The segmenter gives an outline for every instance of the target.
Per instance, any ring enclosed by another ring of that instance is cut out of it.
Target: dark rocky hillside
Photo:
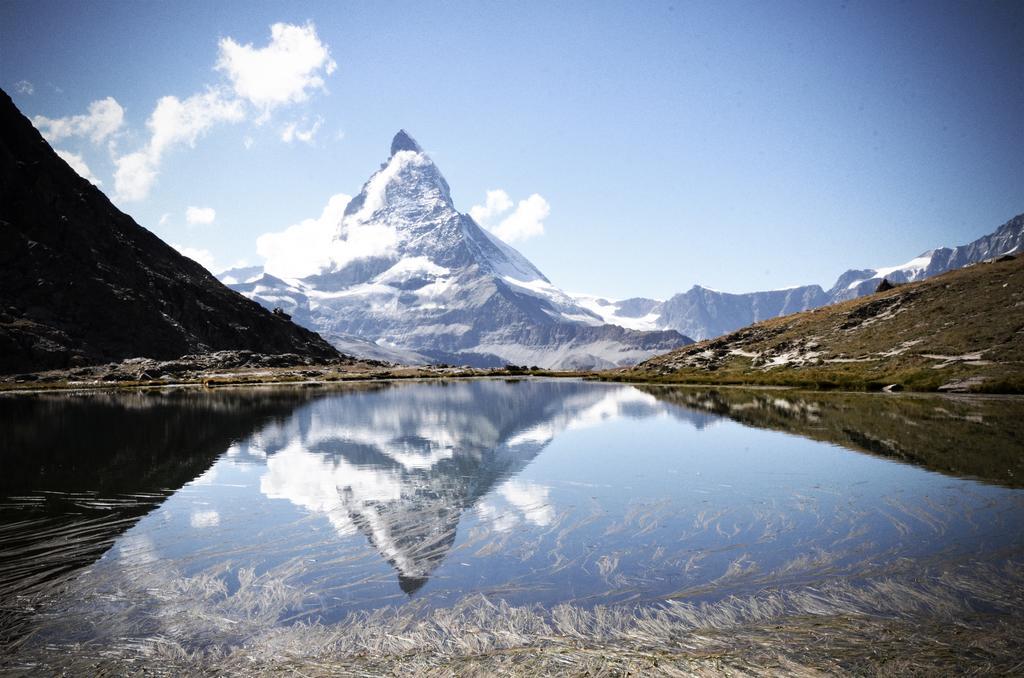
[[[0,373],[35,371],[114,361],[140,356],[164,359],[219,350],[249,350],[267,354],[289,353],[320,360],[335,360],[340,354],[315,333],[298,326],[224,286],[197,263],[179,253],[114,206],[105,195],[63,162],[4,92],[0,91]]]

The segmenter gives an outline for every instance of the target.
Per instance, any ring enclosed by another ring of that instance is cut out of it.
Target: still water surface
[[[705,390],[540,380],[381,384],[335,389],[192,390],[0,398],[3,476],[0,480],[0,637],[10,656],[83,644],[107,646],[170,642],[190,651],[250,640],[256,632],[303,623],[335,624],[351,613],[415,602],[425,611],[479,594],[515,605],[650,605],[673,601],[709,601],[838,578],[854,583],[935,568],[956,570],[1021,561],[1024,554],[1024,474],[1018,400],[796,394],[779,391]]]

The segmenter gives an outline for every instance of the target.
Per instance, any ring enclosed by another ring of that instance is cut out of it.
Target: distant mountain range
[[[1024,251],[1024,213],[1011,219],[992,233],[967,244],[950,249],[945,247],[927,251],[906,263],[888,267],[849,270],[841,275],[831,289],[827,291],[817,284],[778,290],[737,294],[725,293],[698,286],[663,301],[645,298],[634,298],[618,301],[584,295],[574,295],[576,301],[608,322],[639,330],[674,329],[697,340],[716,337],[763,320],[812,309],[874,293],[883,279],[895,284],[917,281],[996,256]]]
[[[180,254],[115,207],[100,191],[61,160],[5,92],[0,91],[0,342],[0,373],[57,369],[141,356],[166,359],[221,350],[248,350],[268,354],[291,353],[321,361],[339,359],[339,353],[316,334],[266,310],[221,284],[199,264]]]
[[[340,253],[358,249],[363,235],[372,233],[373,243],[391,243],[380,251],[327,264],[318,273],[298,279],[282,279],[258,269],[236,269],[223,272],[218,279],[268,308],[279,308],[349,353],[404,362],[443,362],[488,367],[510,363],[562,369],[604,368],[629,364],[692,342],[673,329],[641,331],[610,324],[555,286],[521,254],[480,227],[472,218],[455,210],[447,182],[431,159],[405,131],[399,131],[392,141],[389,158],[347,205],[335,236]]]

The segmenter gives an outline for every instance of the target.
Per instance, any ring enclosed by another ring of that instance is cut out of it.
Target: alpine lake
[[[0,396],[0,671],[7,675],[223,674],[376,675],[409,670],[488,674],[665,672],[728,673],[1022,671],[1024,662],[1024,401],[1020,397],[834,393],[631,385],[555,379],[481,379],[248,388],[179,388]]]

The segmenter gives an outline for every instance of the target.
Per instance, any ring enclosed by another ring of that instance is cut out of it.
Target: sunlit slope
[[[700,342],[649,360],[618,376],[661,381],[716,383],[785,384],[820,387],[882,388],[890,385],[915,390],[992,391],[1024,392],[1024,257],[1016,256],[982,263],[836,305],[761,322],[716,339]]]

